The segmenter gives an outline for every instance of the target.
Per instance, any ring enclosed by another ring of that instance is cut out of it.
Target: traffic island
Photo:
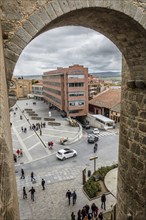
[[[117,168],[118,165],[116,164],[113,165],[104,167],[102,167],[97,170],[90,176],[90,172],[88,170],[88,175],[89,179],[86,181],[85,182],[83,186],[83,190],[85,194],[88,198],[90,200],[94,199],[101,196],[104,192],[106,194],[110,193],[106,187],[104,183],[104,179],[107,173],[111,170],[115,168]]]

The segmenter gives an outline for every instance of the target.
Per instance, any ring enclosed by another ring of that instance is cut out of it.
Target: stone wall
[[[1,185],[4,195],[4,201],[1,202],[2,206],[1,213],[6,216],[12,213],[11,220],[18,213],[17,204],[14,200],[13,191],[13,172],[10,168],[9,158],[12,158],[12,154],[10,132],[7,99],[6,87],[4,66],[4,62],[6,66],[6,75],[7,79],[11,79],[15,65],[21,53],[25,47],[30,41],[41,33],[50,29],[67,25],[77,25],[90,28],[103,34],[115,43],[122,53],[126,61],[123,64],[123,80],[122,97],[121,116],[120,139],[119,162],[118,191],[117,220],[126,220],[128,212],[132,214],[134,219],[141,220],[146,218],[146,200],[144,196],[146,195],[146,140],[145,136],[146,128],[146,1],[144,0],[53,0],[6,0],[1,3],[1,18],[3,34],[4,52],[4,60],[1,53],[1,70],[2,74],[0,80],[0,86],[1,94],[0,98],[1,118],[1,131],[0,136],[2,145],[1,149],[3,157],[1,161],[1,170],[7,169],[8,175],[2,177],[3,181]],[[6,185],[10,193],[7,195],[3,182],[8,182]]]
[[[14,169],[13,153],[12,146],[11,134],[10,125],[9,111],[8,102],[7,86],[6,81],[5,64],[4,66],[2,38],[1,25],[0,27],[0,219],[2,220],[6,220],[10,219],[14,220],[19,219],[18,203],[17,198],[16,183]]]

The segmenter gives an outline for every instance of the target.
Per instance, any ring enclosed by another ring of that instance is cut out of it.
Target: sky
[[[48,31],[38,36],[34,39],[25,47],[20,56],[16,64],[14,71],[14,75],[42,75],[44,72],[57,69],[57,67],[66,67],[71,66],[75,64],[79,64],[84,66],[88,68],[88,73],[103,72],[121,72],[121,54],[118,48],[107,38],[103,35],[91,29],[82,27],[72,26],[57,28]]]

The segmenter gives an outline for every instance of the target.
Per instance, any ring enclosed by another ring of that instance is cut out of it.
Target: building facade
[[[117,88],[118,89],[108,89],[99,94],[91,100],[89,102],[89,112],[93,114],[99,114],[103,115],[107,117],[110,117],[110,111],[113,107],[121,102],[121,89]],[[111,119],[113,119],[112,117]]]
[[[27,98],[27,95],[32,92],[32,81],[27,79],[21,79],[13,78],[12,82],[11,80],[10,90],[10,94],[12,95],[16,95],[17,99],[22,98]]]
[[[45,100],[51,105],[55,106],[60,110],[66,113],[68,115],[66,116],[74,117],[83,116],[87,115],[88,111],[88,68],[84,68],[83,66],[77,65],[73,65],[75,66],[70,66],[67,68],[58,68],[57,70],[46,72],[43,75],[43,92],[44,100]]]
[[[41,82],[37,83],[32,85],[32,94],[35,99],[39,100],[43,100],[43,83]]]

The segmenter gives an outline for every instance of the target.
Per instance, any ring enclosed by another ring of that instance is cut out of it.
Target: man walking
[[[33,187],[28,191],[31,192],[31,200],[34,201],[34,197],[35,189]]]
[[[43,178],[41,184],[43,188],[43,190],[45,190],[45,180]]]
[[[21,178],[20,176],[21,179],[25,179],[25,174],[23,169],[21,169]]]
[[[70,204],[71,193],[69,189],[66,194],[66,197],[68,198],[69,206]]]
[[[23,187],[23,199],[27,199],[27,195],[25,187]]]
[[[76,203],[77,195],[75,191],[72,193],[72,197],[73,205]]]
[[[31,181],[32,183],[35,182],[34,174],[35,173],[31,172]]]
[[[106,203],[105,205],[106,201],[106,197],[105,194],[102,194],[101,199],[101,209],[105,208],[103,209],[106,210]]]

